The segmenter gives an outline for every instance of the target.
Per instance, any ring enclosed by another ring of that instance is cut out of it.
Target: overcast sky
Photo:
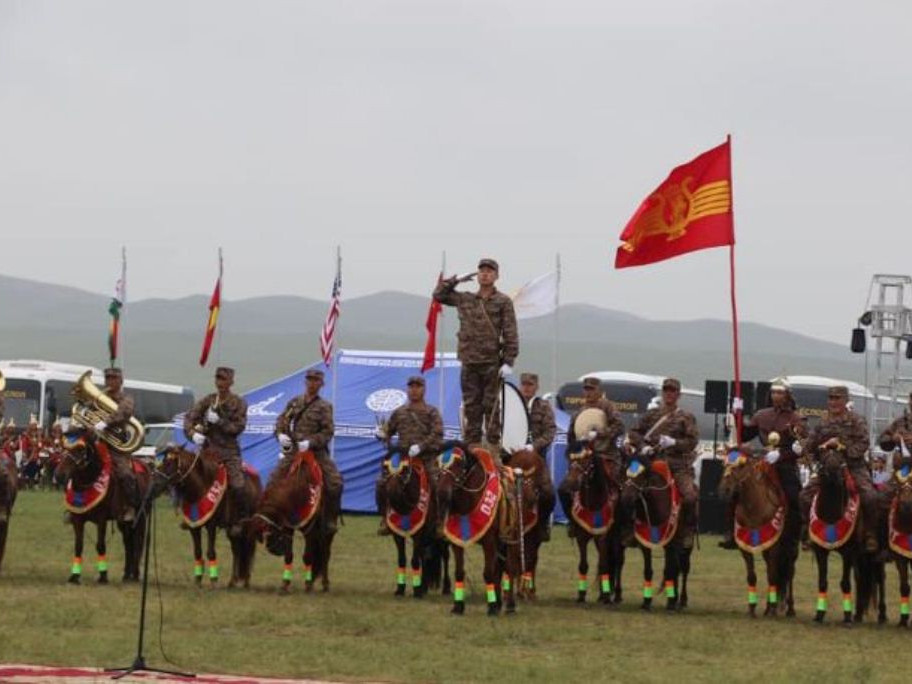
[[[118,274],[120,245],[128,247],[130,299],[209,293],[216,273],[216,247],[225,247],[227,299],[279,293],[327,298],[331,285],[336,243],[343,251],[343,295],[350,297],[387,289],[428,293],[446,249],[449,271],[469,271],[483,254],[500,259],[502,289],[508,291],[552,268],[558,251],[563,263],[562,297],[665,319],[729,316],[727,251],[718,248],[639,269],[612,270],[618,234],[641,200],[676,166],[732,134],[740,316],[844,343],[863,306],[873,272],[912,273],[912,33],[912,3],[726,0],[627,2],[560,0],[326,0],[318,2],[0,0],[0,272],[109,293]]]

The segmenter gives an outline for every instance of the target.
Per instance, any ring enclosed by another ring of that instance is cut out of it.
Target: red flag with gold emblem
[[[643,201],[626,226],[620,237],[622,244],[617,250],[615,268],[621,268],[649,264],[701,249],[735,244],[732,200],[730,140],[721,145],[672,170],[667,179]]]
[[[220,307],[221,275],[217,281],[209,305],[209,314],[207,322],[204,340],[199,361],[199,366],[205,366],[212,346],[216,329]]]

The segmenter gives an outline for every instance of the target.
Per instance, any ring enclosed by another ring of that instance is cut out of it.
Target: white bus
[[[3,394],[5,406],[4,420],[13,419],[19,428],[25,428],[31,415],[36,416],[42,429],[46,428],[59,418],[65,421],[69,418],[73,402],[71,391],[74,384],[85,371],[92,370],[92,382],[103,387],[104,379],[102,370],[81,365],[34,360],[9,360],[0,362],[0,370],[7,382]],[[123,388],[135,398],[135,416],[144,424],[171,423],[176,415],[190,409],[195,398],[189,387],[136,380],[126,377]]]

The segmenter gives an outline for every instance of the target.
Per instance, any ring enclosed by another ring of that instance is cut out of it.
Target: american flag
[[[322,356],[324,361],[327,366],[331,364],[333,351],[336,323],[340,313],[341,269],[341,259],[337,265],[337,271],[333,286],[331,300],[329,310],[321,332],[320,341],[320,347]]]

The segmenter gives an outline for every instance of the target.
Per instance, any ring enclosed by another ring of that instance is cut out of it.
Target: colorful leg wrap
[[[454,597],[454,601],[459,602],[463,602],[465,599],[465,589],[464,582],[458,581],[455,582]]]
[[[600,577],[600,586],[602,594],[606,594],[611,592],[611,587],[610,578],[608,574],[602,574]]]
[[[412,584],[413,588],[420,588],[422,584],[421,573],[421,569],[412,569]]]
[[[82,571],[82,556],[74,556],[72,561],[71,570],[71,574],[76,575],[81,575]]]
[[[525,572],[522,577],[523,584],[527,589],[532,590],[534,589],[534,575],[530,572]]]
[[[501,586],[503,591],[509,592],[511,589],[511,579],[509,575],[504,575],[502,579]]]
[[[756,605],[758,602],[758,598],[756,586],[749,585],[748,590],[748,601],[749,605]]]
[[[312,565],[308,564],[304,564],[304,576],[305,582],[313,582],[313,574]],[[404,579],[403,582],[404,585]]]
[[[402,567],[397,567],[396,579],[397,585],[406,585],[406,568]],[[306,565],[305,567],[305,573],[306,571]]]
[[[293,565],[290,563],[285,563],[283,569],[282,576],[282,580],[286,582],[290,582],[293,577]]]
[[[666,598],[675,598],[675,588],[673,580],[666,580],[664,585]]]
[[[579,592],[586,592],[588,585],[587,580],[587,576],[582,573],[578,575],[577,587]]]
[[[212,580],[217,580],[219,576],[219,572],[218,563],[216,559],[208,560],[208,564],[209,578]]]
[[[901,597],[900,602],[900,614],[907,616],[910,614],[909,601],[909,596],[905,597]]]
[[[495,603],[497,599],[495,587],[494,583],[486,583],[486,597],[488,603]]]
[[[816,610],[826,612],[828,605],[827,598],[827,594],[824,592],[820,592],[817,599],[816,606]]]
[[[202,577],[204,573],[204,563],[201,559],[194,561],[194,577]]]
[[[853,608],[853,604],[852,597],[851,593],[844,593],[842,602],[843,610],[844,612],[848,613],[852,612]]]
[[[98,572],[108,572],[108,564],[106,555],[100,555],[97,559],[96,565]]]
[[[773,604],[778,603],[778,587],[775,585],[770,585],[768,589],[768,603]]]
[[[649,599],[653,598],[654,594],[653,583],[650,581],[644,581],[643,590],[643,596],[645,599]]]

